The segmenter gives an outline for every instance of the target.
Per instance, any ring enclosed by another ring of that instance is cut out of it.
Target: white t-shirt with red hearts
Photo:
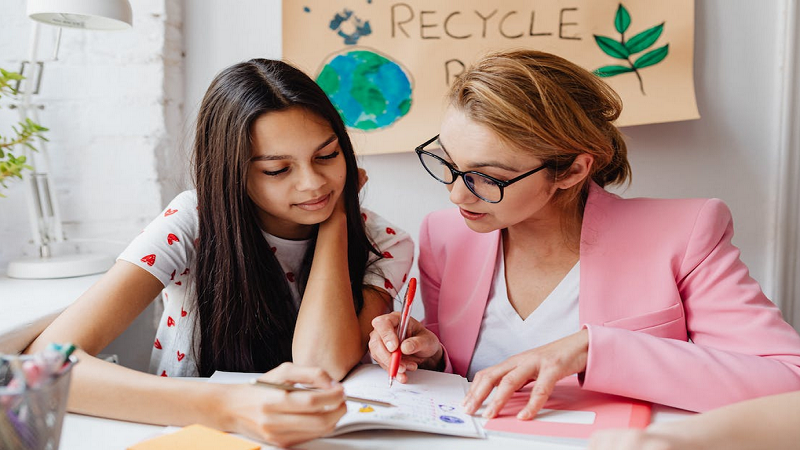
[[[151,356],[150,371],[161,376],[198,376],[195,354],[196,318],[196,298],[192,293],[192,273],[196,256],[195,244],[198,229],[197,199],[195,190],[180,193],[158,217],[151,222],[129,245],[117,259],[130,262],[144,269],[160,280],[165,287],[162,294],[164,309],[157,331]],[[361,208],[367,234],[383,256],[380,260],[372,254],[371,261],[376,260],[364,276],[364,284],[380,287],[393,296],[397,296],[397,290],[405,283],[413,261],[414,245],[410,236],[373,212]],[[293,241],[263,233],[286,275],[295,303],[299,306],[301,299],[295,274],[299,272],[303,257],[310,241]]]

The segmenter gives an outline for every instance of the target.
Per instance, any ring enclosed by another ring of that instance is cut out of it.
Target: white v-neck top
[[[523,319],[509,302],[506,281],[503,248],[500,244],[492,285],[472,359],[467,374],[468,380],[472,380],[476,372],[501,362],[514,355],[546,344],[579,331],[579,308],[580,260],[574,266],[548,296],[528,317]]]

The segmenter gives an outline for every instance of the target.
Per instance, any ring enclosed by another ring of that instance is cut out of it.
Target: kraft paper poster
[[[389,153],[407,151],[436,134],[444,106],[444,96],[453,78],[482,54],[498,49],[529,48],[558,54],[601,76],[623,98],[624,110],[616,125],[624,126],[694,119],[698,118],[693,79],[694,0],[655,2],[644,0],[559,0],[541,1],[505,0],[493,3],[482,0],[407,0],[400,2],[377,0],[283,0],[283,58],[309,73],[326,91],[348,125],[356,150],[361,154]]]

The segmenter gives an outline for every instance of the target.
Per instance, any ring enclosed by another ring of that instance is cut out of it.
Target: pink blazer
[[[739,251],[731,242],[733,227],[729,208],[719,199],[623,199],[592,183],[583,219],[580,249],[581,262],[579,312],[580,322],[590,333],[588,361],[583,384],[585,389],[626,396],[695,411],[703,411],[745,399],[800,389],[800,335],[782,319],[780,311],[768,300],[739,258]],[[493,276],[500,237],[499,231],[482,234],[471,231],[455,208],[428,214],[421,227],[419,265],[426,326],[439,337],[446,351],[447,370],[466,375],[476,343]]]

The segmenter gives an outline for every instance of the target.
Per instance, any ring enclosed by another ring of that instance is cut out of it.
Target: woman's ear
[[[583,180],[589,175],[593,164],[593,156],[586,153],[578,154],[570,167],[566,172],[564,177],[556,181],[555,186],[559,189],[569,189]]]

